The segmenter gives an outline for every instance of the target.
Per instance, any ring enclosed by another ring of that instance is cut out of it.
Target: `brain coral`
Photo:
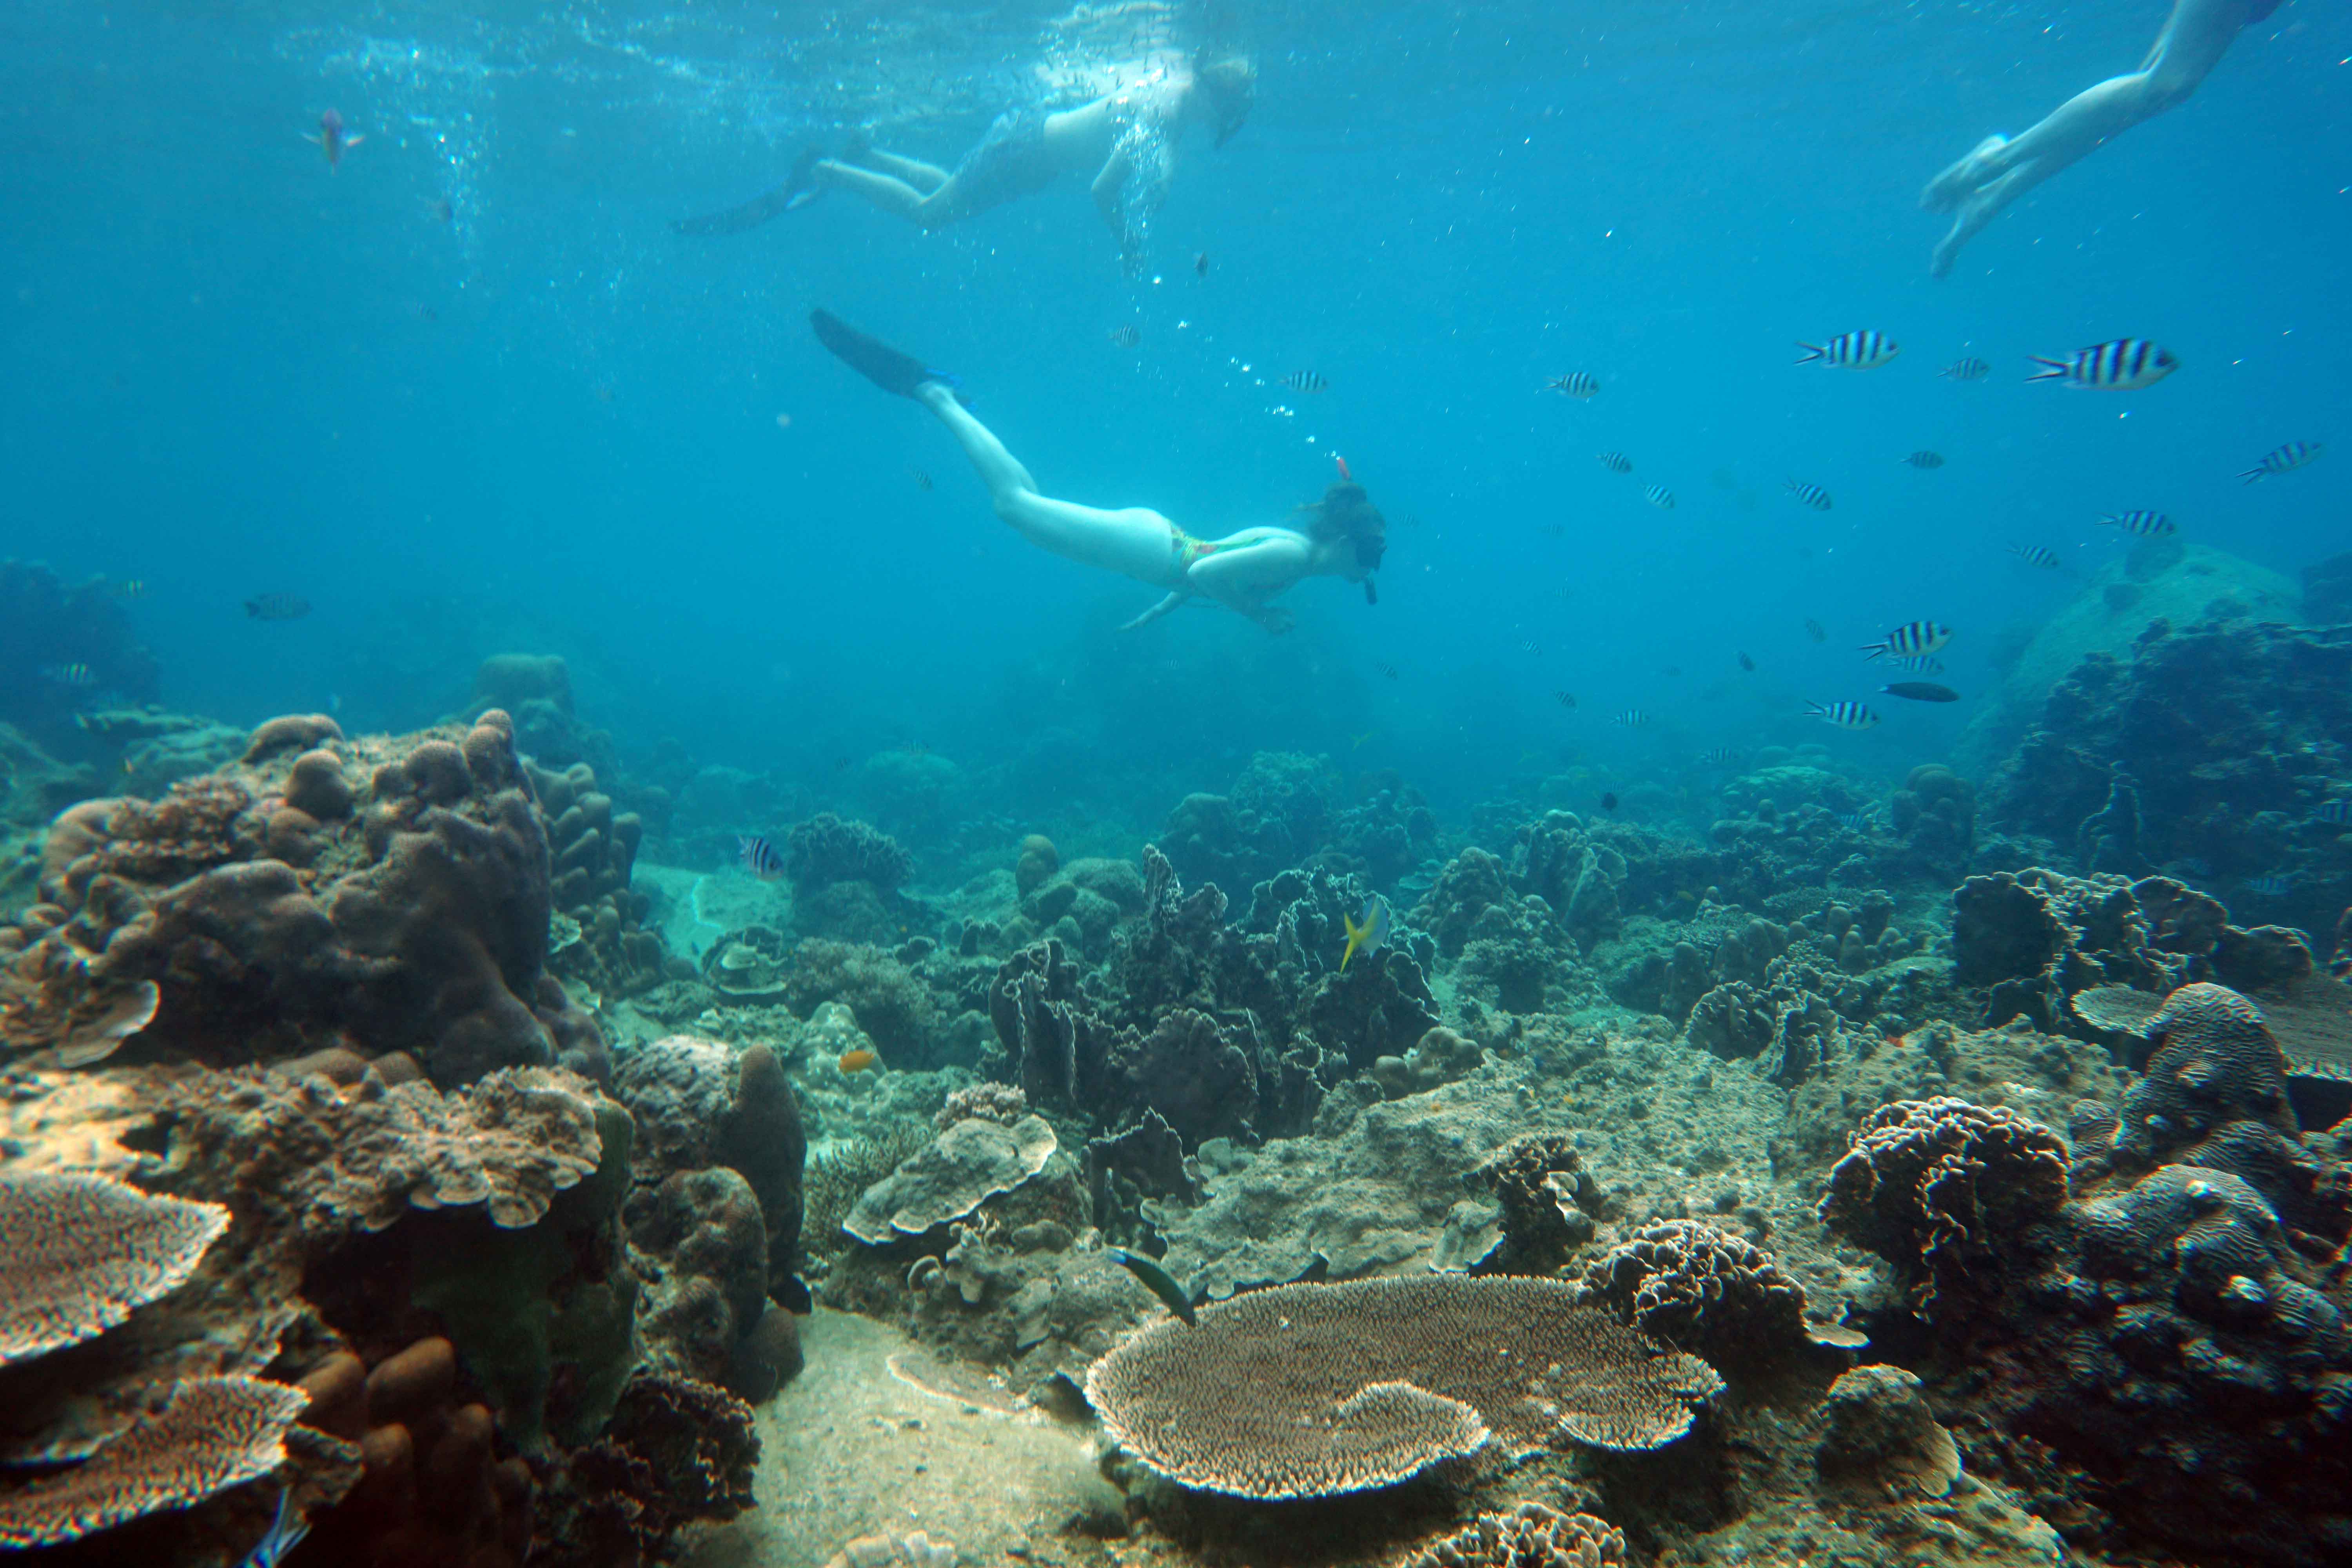
[[[1727,1365],[1732,1359],[1759,1359],[1790,1350],[1804,1342],[1804,1291],[1769,1252],[1699,1221],[1666,1220],[1644,1226],[1589,1267],[1580,1286],[1580,1300],[1603,1306],[1644,1331]]]
[[[18,1549],[71,1542],[162,1510],[184,1506],[269,1471],[285,1458],[284,1434],[310,1403],[304,1392],[285,1385],[245,1377],[215,1377],[183,1383],[163,1412],[138,1422],[87,1461],[72,1469],[0,1495],[0,1547]]]
[[[1827,1226],[1890,1259],[1923,1310],[1945,1289],[1964,1289],[1970,1268],[1997,1261],[2003,1240],[2054,1211],[2068,1194],[2068,1154],[2060,1135],[2004,1108],[1979,1106],[1956,1098],[1941,1097],[1923,1101],[1897,1101],[1871,1110],[1855,1131],[1850,1149],[1831,1170],[1820,1212]]]
[[[88,1339],[125,1321],[133,1310],[186,1283],[206,1249],[229,1226],[229,1211],[219,1205],[150,1195],[104,1176],[26,1172],[0,1176],[0,1366]]]
[[[1148,1466],[1184,1487],[1263,1500],[1324,1497],[1382,1487],[1493,1442],[1514,1456],[1535,1452],[1562,1437],[1614,1450],[1654,1449],[1689,1431],[1695,1407],[1723,1389],[1721,1379],[1699,1358],[1666,1350],[1601,1311],[1575,1304],[1575,1288],[1559,1281],[1520,1278],[1476,1279],[1456,1275],[1286,1286],[1252,1292],[1200,1310],[1197,1327],[1165,1319],[1129,1337],[1089,1370],[1086,1391],[1111,1436]]]
[[[1482,1514],[1472,1525],[1410,1558],[1404,1568],[1622,1568],[1627,1560],[1624,1536],[1604,1520],[1581,1512],[1565,1515],[1530,1501],[1509,1514]]]

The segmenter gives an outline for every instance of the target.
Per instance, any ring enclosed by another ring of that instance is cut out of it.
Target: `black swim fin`
[[[742,232],[806,205],[824,194],[824,188],[812,182],[811,172],[823,154],[819,149],[810,148],[802,153],[785,183],[735,208],[672,222],[674,231],[684,236],[705,237]]]
[[[810,322],[818,339],[832,353],[887,393],[911,397],[924,382],[938,381],[952,385],[955,378],[929,368],[920,362],[861,331],[820,307],[811,311]]]

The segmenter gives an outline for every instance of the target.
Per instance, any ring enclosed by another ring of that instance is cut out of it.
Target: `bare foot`
[[[1968,155],[1950,165],[1927,184],[1921,196],[1921,205],[1928,211],[1949,211],[1998,172],[1988,166],[1992,154],[2007,145],[2008,137],[1998,133],[1984,138]]]

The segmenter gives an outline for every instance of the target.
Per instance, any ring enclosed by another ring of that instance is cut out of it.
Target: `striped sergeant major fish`
[[[1832,500],[1829,493],[1820,486],[1797,480],[1792,478],[1785,481],[1784,488],[1789,494],[1813,510],[1827,511],[1832,508]]]
[[[1629,457],[1620,451],[1609,450],[1598,454],[1598,460],[1612,472],[1621,475],[1630,474],[1633,468]]]
[[[2270,874],[2249,879],[2242,884],[2247,890],[2260,896],[2269,898],[2283,897],[2293,889],[2293,879],[2288,875]]]
[[[2128,532],[2145,537],[2160,537],[2171,535],[2178,531],[2177,527],[2165,514],[2148,510],[2133,510],[2113,514],[2102,515],[2098,520],[2100,525],[2116,527]]]
[[[2266,478],[2282,475],[2305,466],[2317,458],[2326,449],[2324,443],[2296,440],[2288,442],[2265,454],[2255,467],[2241,473],[2239,477],[2250,484]]]
[[[1984,380],[1990,375],[1992,366],[1981,358],[1967,356],[1958,360],[1939,372],[1940,375],[1959,382],[1973,382]]]
[[[1570,373],[1552,378],[1546,383],[1543,390],[1581,399],[1590,399],[1601,389],[1597,376],[1591,373],[1580,371]]]
[[[2313,814],[2317,820],[2337,826],[2352,826],[2352,799],[2340,798],[2325,802],[2315,808]]]
[[[1941,454],[1929,449],[1919,449],[1907,454],[1902,460],[1910,466],[1924,470],[1930,470],[1942,468],[1946,460]]]
[[[1874,368],[1887,363],[1900,353],[1899,343],[1880,331],[1864,330],[1839,334],[1822,345],[1800,342],[1797,346],[1802,351],[1795,363],[1819,363],[1827,366],[1861,370]]]
[[[1945,668],[1940,660],[1927,655],[1894,658],[1886,661],[1891,668],[1907,673],[1920,675],[1936,675],[1943,673]]]
[[[1645,488],[1643,493],[1643,499],[1650,504],[1662,510],[1675,510],[1675,499],[1673,493],[1662,486],[1654,484]]]
[[[99,682],[97,675],[88,664],[79,662],[42,665],[37,672],[43,679],[59,686],[77,689],[94,688]]]
[[[1279,384],[1303,394],[1319,394],[1328,390],[1329,383],[1315,371],[1301,369],[1279,379]]]
[[[759,880],[772,881],[783,876],[786,868],[784,858],[769,839],[761,836],[738,836],[739,863],[744,870]]]
[[[1627,710],[1616,715],[1611,720],[1612,723],[1629,729],[1645,728],[1652,721],[1652,714],[1643,710]]]
[[[2018,556],[2029,564],[2042,569],[2058,569],[2062,564],[2060,559],[2044,546],[2011,543],[2007,547],[2010,552]]]
[[[1699,753],[1697,760],[1702,765],[1712,767],[1724,767],[1737,763],[1742,754],[1738,750],[1727,747],[1708,749]]]
[[[1951,628],[1929,620],[1918,620],[1897,627],[1887,633],[1880,642],[1864,646],[1859,649],[1874,659],[1887,656],[1905,657],[1935,653],[1948,644],[1954,633]]]
[[[2062,360],[2031,356],[2042,368],[2028,377],[2029,381],[2059,380],[2072,386],[2105,390],[2134,390],[2152,385],[2179,368],[2179,360],[2169,352],[2145,339],[2123,338],[2086,347]]]
[[[1842,700],[1825,704],[1807,701],[1807,715],[1841,729],[1861,731],[1874,728],[1881,722],[1881,717],[1864,704],[1851,700]]]

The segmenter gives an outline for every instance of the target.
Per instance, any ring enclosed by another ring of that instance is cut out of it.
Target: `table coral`
[[[0,1272],[7,1286],[0,1294],[0,1366],[94,1337],[125,1321],[134,1310],[185,1284],[205,1253],[229,1226],[229,1211],[220,1205],[152,1195],[105,1176],[11,1171],[0,1175]]]
[[[1573,1286],[1532,1279],[1475,1279],[1456,1275],[1288,1286],[1247,1293],[1200,1310],[1197,1326],[1162,1319],[1129,1338],[1088,1372],[1086,1393],[1112,1437],[1151,1468],[1185,1487],[1264,1500],[1328,1497],[1385,1486],[1487,1445],[1520,1457],[1565,1439],[1619,1451],[1655,1449],[1689,1431],[1696,1407],[1722,1390],[1722,1381],[1697,1357],[1666,1351],[1599,1310],[1575,1305]]]

